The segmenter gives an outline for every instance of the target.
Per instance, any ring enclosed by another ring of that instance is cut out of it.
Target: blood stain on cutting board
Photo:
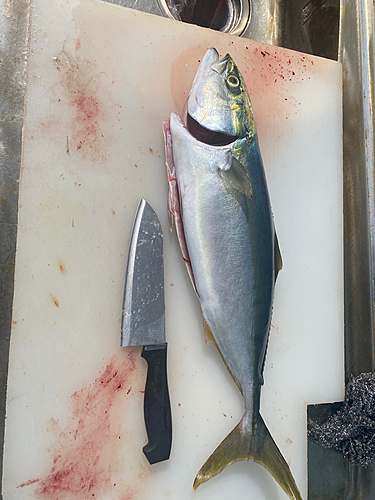
[[[273,122],[277,122],[280,133],[284,128],[285,120],[291,119],[292,115],[298,115],[301,104],[294,94],[297,86],[311,79],[311,75],[315,72],[314,61],[303,54],[273,47],[262,46],[263,48],[257,47],[253,48],[246,53],[245,78],[251,93],[256,94],[256,105],[254,109],[258,130],[261,132],[271,118]]]
[[[54,58],[56,68],[60,73],[60,81],[69,104],[75,110],[71,126],[71,137],[67,137],[67,154],[77,153],[80,158],[95,163],[102,163],[106,161],[107,157],[106,149],[109,139],[105,134],[102,125],[107,117],[104,106],[98,94],[100,86],[100,78],[96,70],[96,63],[78,55],[82,44],[77,40],[75,46],[75,54],[63,48]]]
[[[54,305],[58,308],[60,307],[60,304],[58,299],[52,294],[50,294],[50,298]]]
[[[64,275],[68,272],[67,271],[65,263],[60,259],[58,261],[58,268],[61,274]]]
[[[47,430],[53,434],[55,440],[49,451],[52,455],[53,464],[47,476],[43,478],[32,479],[21,484],[17,488],[29,487],[36,484],[35,497],[39,500],[83,500],[99,498],[106,491],[117,491],[113,476],[120,466],[118,452],[122,444],[121,436],[111,423],[111,410],[118,398],[131,398],[132,376],[136,370],[136,350],[132,349],[125,358],[120,361],[113,358],[94,382],[73,393],[71,397],[71,412],[70,423],[62,430],[58,421],[53,418],[49,419]],[[127,498],[133,498],[137,490],[130,484],[126,490],[120,492]]]

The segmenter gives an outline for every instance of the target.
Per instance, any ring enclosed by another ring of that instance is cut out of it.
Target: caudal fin
[[[218,474],[227,466],[237,461],[252,460],[262,465],[270,472],[281,487],[292,500],[303,500],[298,489],[289,467],[277,446],[265,424],[260,414],[258,413],[255,421],[250,430],[244,423],[244,419],[237,425],[218,447],[205,463],[196,476],[193,487],[194,491],[201,484],[207,481]]]

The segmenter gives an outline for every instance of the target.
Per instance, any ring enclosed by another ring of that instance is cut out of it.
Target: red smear
[[[132,493],[128,494],[127,492],[125,495],[121,496],[120,500],[132,500],[134,498]]]
[[[38,478],[36,479],[30,480],[17,486],[17,488],[22,488],[26,486],[28,486],[40,481],[40,478]]]
[[[55,58],[57,68],[61,73],[61,81],[68,96],[68,99],[74,111],[74,117],[71,125],[72,133],[72,138],[69,137],[69,142],[74,144],[69,149],[77,151],[81,158],[90,162],[101,163],[106,161],[106,146],[107,140],[103,133],[101,124],[105,120],[106,116],[103,106],[98,96],[100,82],[99,75],[94,72],[96,64],[79,56],[70,54],[66,50],[62,50]],[[81,42],[77,39],[75,49],[78,50],[81,46]]]
[[[100,498],[103,493],[113,487],[112,476],[113,472],[116,468],[116,449],[113,443],[118,436],[115,431],[111,431],[110,411],[116,399],[125,397],[128,389],[131,376],[136,368],[134,352],[130,352],[126,363],[122,362],[117,365],[116,360],[112,359],[100,377],[91,384],[74,393],[71,397],[72,401],[71,421],[65,429],[57,434],[57,441],[54,446],[53,465],[47,477],[41,480],[33,480],[25,485],[40,481],[35,492],[36,498],[43,500],[86,500],[90,498]],[[54,421],[55,426],[59,425]]]
[[[96,144],[99,136],[103,136],[99,125],[100,111],[100,104],[98,100],[95,96],[83,92],[79,92],[77,96],[72,97],[71,103],[76,109],[76,132],[74,138],[77,145],[75,149],[79,150],[83,149],[87,151],[91,151],[92,155],[96,150]]]

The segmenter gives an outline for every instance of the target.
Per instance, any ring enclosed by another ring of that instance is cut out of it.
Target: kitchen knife
[[[147,362],[148,366],[144,398],[144,417],[149,442],[143,447],[143,451],[150,464],[157,463],[169,459],[172,439],[172,428],[170,402],[168,389],[166,364],[167,346],[165,339],[164,267],[163,262],[163,237],[161,225],[155,212],[145,200],[141,198],[134,222],[129,250],[124,295],[121,335],[121,346],[132,346],[143,345],[142,356]]]

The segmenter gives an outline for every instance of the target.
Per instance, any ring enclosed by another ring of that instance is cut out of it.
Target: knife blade
[[[121,334],[121,347],[143,345],[142,357],[147,361],[148,365],[144,397],[144,416],[146,429],[148,437],[148,443],[143,447],[143,451],[150,464],[157,463],[169,459],[172,439],[172,422],[167,377],[167,345],[165,331],[164,272],[163,255],[163,235],[160,222],[155,212],[145,200],[141,198],[135,217],[129,250],[124,293]]]

